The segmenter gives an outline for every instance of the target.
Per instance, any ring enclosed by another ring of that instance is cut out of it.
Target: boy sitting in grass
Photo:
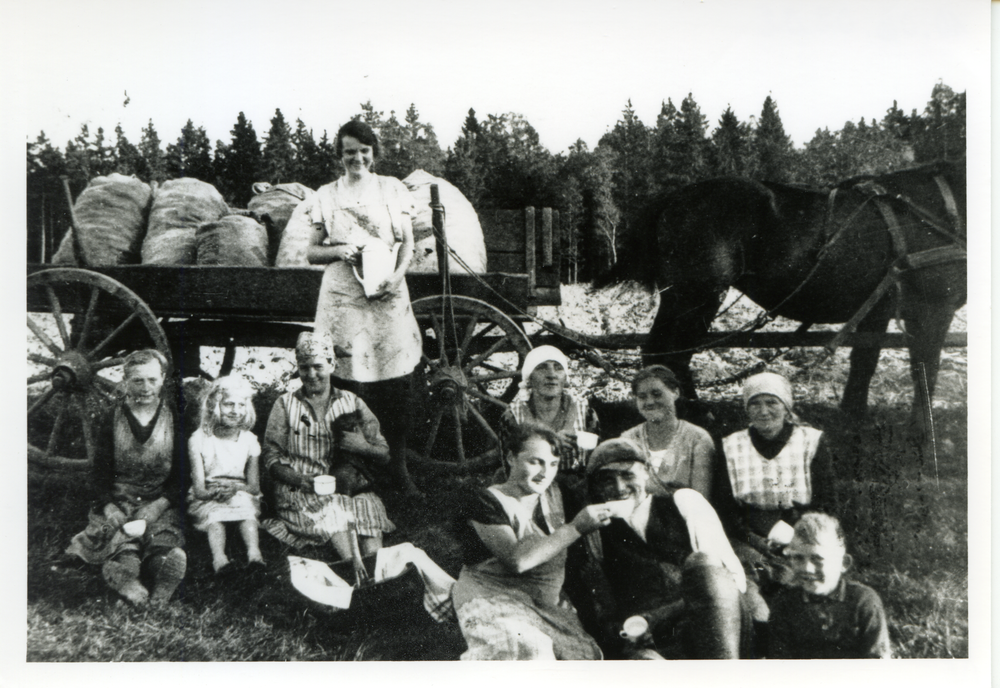
[[[841,577],[852,565],[852,556],[847,554],[844,535],[837,518],[814,512],[803,515],[796,525],[793,539],[786,551],[793,575],[793,587],[784,588],[775,598],[771,606],[768,657],[777,659],[836,658],[891,658],[886,618],[882,603],[877,593],[871,587]]]

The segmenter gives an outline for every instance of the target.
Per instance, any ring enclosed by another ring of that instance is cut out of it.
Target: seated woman
[[[88,527],[74,537],[66,552],[89,563],[101,565],[103,576],[108,585],[135,606],[144,606],[147,602],[166,603],[186,574],[187,558],[177,505],[183,502],[177,449],[180,435],[175,427],[175,416],[161,396],[167,372],[167,360],[157,350],[140,350],[129,355],[123,363],[125,396],[99,423],[95,436],[96,447],[92,478],[98,496],[90,513]],[[151,584],[151,592],[143,580]]]
[[[643,452],[651,469],[648,490],[650,494],[666,494],[668,482],[677,487],[690,487],[709,499],[715,468],[715,445],[709,433],[702,428],[677,418],[675,405],[680,393],[680,385],[674,373],[663,365],[652,365],[641,370],[632,381],[632,391],[637,407],[645,422],[622,433],[621,437],[635,442]]]
[[[283,542],[294,547],[331,543],[341,559],[354,561],[355,572],[361,579],[367,576],[353,543],[353,532],[357,533],[361,555],[373,554],[382,546],[382,533],[395,530],[379,497],[366,485],[357,484],[364,477],[353,471],[351,480],[337,479],[337,494],[317,494],[314,483],[316,477],[338,473],[348,454],[358,460],[384,465],[389,463],[389,449],[380,432],[379,422],[361,399],[352,393],[334,388],[330,382],[335,364],[333,341],[326,332],[303,332],[296,343],[296,359],[302,384],[301,389],[286,393],[276,401],[269,416],[262,455],[264,466],[275,481],[275,502],[278,518],[267,519],[262,524],[267,531]],[[337,420],[350,414],[353,421],[345,426]]]
[[[501,418],[500,438],[506,459],[510,457],[512,438],[520,424],[532,423],[547,427],[555,433],[558,439],[557,454],[560,458],[560,474],[582,474],[586,461],[577,443],[577,434],[583,431],[600,435],[599,421],[596,414],[584,400],[576,398],[567,391],[569,365],[567,357],[556,347],[545,345],[531,350],[525,358],[521,373],[522,379],[522,391]]]
[[[743,390],[744,405],[749,418],[749,428],[724,437],[722,444],[724,459],[717,484],[716,506],[730,535],[735,551],[748,570],[756,570],[763,588],[773,579],[784,583],[784,568],[776,552],[784,542],[773,540],[772,531],[780,520],[793,527],[805,508],[837,515],[837,499],[832,457],[826,447],[822,432],[805,424],[793,411],[793,395],[789,381],[776,373],[762,373],[748,379]]]
[[[498,659],[601,659],[601,652],[592,638],[585,633],[572,606],[562,593],[567,548],[582,536],[610,523],[611,511],[603,505],[586,506],[570,523],[566,523],[560,489],[553,481],[559,468],[558,439],[553,430],[528,423],[512,435],[510,448],[514,454],[507,482],[480,490],[466,509],[466,563],[452,592],[454,606],[468,649],[462,656],[463,660]]]

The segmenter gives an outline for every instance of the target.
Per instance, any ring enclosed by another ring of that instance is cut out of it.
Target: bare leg
[[[217,572],[230,562],[225,553],[226,537],[225,527],[224,523],[216,522],[209,525],[207,532],[209,543],[213,561],[213,569]]]
[[[264,562],[259,547],[259,533],[257,521],[250,519],[240,522],[240,533],[246,545],[249,562]]]
[[[381,534],[376,536],[359,536],[359,544],[362,556],[368,556],[377,553],[378,550],[382,548],[382,538]]]
[[[336,551],[339,560],[349,560],[352,556],[351,540],[349,531],[344,531],[333,533],[330,538],[331,543]]]

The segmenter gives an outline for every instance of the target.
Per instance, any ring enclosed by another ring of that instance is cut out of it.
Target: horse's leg
[[[707,288],[694,294],[687,290],[683,293],[667,291],[661,297],[661,304],[649,334],[649,339],[643,350],[643,365],[663,364],[674,371],[680,381],[683,395],[689,399],[697,399],[693,376],[689,366],[693,349],[708,330],[726,292]]]
[[[910,341],[909,347],[911,375],[914,385],[914,399],[910,424],[912,441],[923,448],[930,439],[930,416],[940,361],[940,354],[954,315],[954,309],[951,304],[928,305],[918,316],[905,318],[905,322]]]
[[[866,415],[870,382],[877,367],[880,354],[880,347],[853,347],[850,357],[850,369],[841,404],[842,411],[855,421],[860,420]],[[885,333],[891,314],[892,299],[887,298],[878,304],[858,325],[856,331],[880,334]]]

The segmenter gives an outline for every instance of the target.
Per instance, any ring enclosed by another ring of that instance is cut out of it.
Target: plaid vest
[[[749,430],[743,430],[727,436],[722,442],[734,498],[739,502],[755,506],[762,509],[783,509],[792,508],[794,504],[808,505],[812,500],[811,463],[816,453],[822,432],[814,428],[796,425],[787,442],[778,455],[771,459],[766,459],[757,452],[750,438]]]

